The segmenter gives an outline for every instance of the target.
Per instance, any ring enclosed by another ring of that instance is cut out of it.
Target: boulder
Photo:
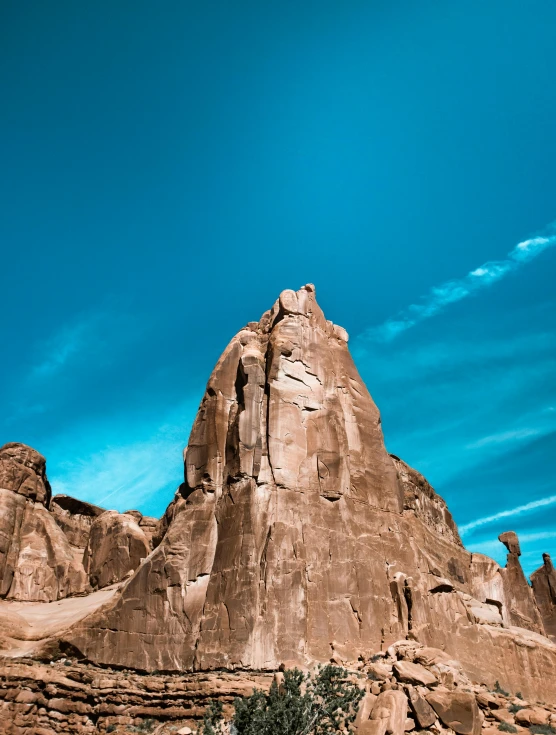
[[[450,728],[460,735],[479,735],[481,731],[482,718],[475,697],[472,693],[447,691],[432,691],[426,697],[427,701],[433,708],[444,725]]]
[[[404,735],[408,709],[408,702],[407,697],[403,691],[399,690],[388,690],[381,693],[377,698],[374,704],[370,719],[376,723],[374,731],[375,735],[387,733],[394,735]]]
[[[88,543],[84,553],[83,561],[85,570],[88,575],[93,589],[102,588],[121,581],[131,572],[135,570],[150,551],[150,545],[143,531],[138,525],[136,517],[128,514],[121,514],[116,511],[106,511],[95,519],[91,527]]]
[[[429,687],[438,684],[437,677],[420,664],[407,661],[399,661],[394,663],[393,668],[397,679],[403,682],[417,685],[421,685]]]
[[[413,688],[409,688],[409,700],[415,719],[421,728],[428,728],[436,721],[437,717],[436,713],[427,701],[418,691]]]

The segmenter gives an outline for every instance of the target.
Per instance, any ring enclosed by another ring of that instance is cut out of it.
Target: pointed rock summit
[[[258,322],[251,322],[230,341],[210,376],[184,455],[185,479],[157,529],[155,548],[113,599],[63,638],[91,662],[147,670],[266,669],[331,661],[353,661],[407,638],[447,651],[481,681],[502,680],[526,695],[556,692],[556,646],[543,635],[542,623],[511,539],[509,569],[503,569],[490,558],[465,551],[447,506],[420,474],[385,450],[379,412],[349,356],[347,331],[326,320],[316,301],[314,286],[306,285],[297,292],[286,290]]]

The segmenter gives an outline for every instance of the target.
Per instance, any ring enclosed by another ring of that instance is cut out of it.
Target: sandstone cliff
[[[386,452],[378,412],[350,357],[345,330],[324,319],[310,284],[295,292],[286,290],[258,322],[251,322],[232,339],[210,377],[185,453],[185,481],[161,523],[162,540],[113,599],[63,638],[91,662],[144,670],[187,671],[227,668],[275,670],[281,664],[311,665],[319,661],[353,661],[405,637],[442,649],[461,661],[468,674],[492,685],[499,679],[525,694],[556,700],[556,645],[543,635],[545,629],[515,549],[510,547],[506,569],[484,556],[465,551],[445,503],[419,474]]]

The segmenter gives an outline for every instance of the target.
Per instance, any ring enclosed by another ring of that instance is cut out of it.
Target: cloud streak
[[[535,501],[485,517],[477,519],[467,524],[461,526],[459,529],[462,536],[478,527],[492,523],[504,518],[515,517],[538,509],[544,507],[556,504],[556,494],[548,497],[539,499]]]
[[[440,285],[433,287],[420,303],[412,304],[395,316],[378,326],[366,330],[362,336],[369,340],[377,342],[388,342],[396,338],[399,334],[445,310],[449,305],[460,301],[506,277],[537,257],[546,250],[556,245],[555,225],[552,224],[548,235],[529,238],[517,244],[507,255],[507,259],[496,261],[488,261],[471,271],[462,278],[447,281]]]

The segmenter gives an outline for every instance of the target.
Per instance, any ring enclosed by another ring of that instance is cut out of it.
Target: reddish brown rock
[[[409,691],[409,701],[416,720],[421,728],[428,728],[436,721],[437,717],[436,713],[424,697],[419,692],[412,688]]]
[[[511,530],[500,535],[499,540],[508,548],[507,563],[502,573],[507,604],[509,611],[509,622],[513,625],[525,628],[541,633],[545,632],[541,617],[535,601],[533,593],[522,569],[519,559],[521,553],[517,534]]]
[[[92,523],[105,509],[77,499],[67,495],[57,495],[52,498],[49,509],[57,523],[66,535],[71,546],[80,550],[82,555],[87,544]]]
[[[539,634],[540,624],[518,574],[519,561],[514,553],[505,571],[488,558],[469,554],[462,546],[445,505],[421,476],[385,452],[378,411],[348,355],[346,332],[326,320],[316,303],[312,286],[285,292],[259,322],[251,322],[232,339],[211,375],[185,453],[185,481],[158,527],[157,547],[112,602],[73,630],[67,639],[94,662],[145,669],[178,670],[225,668],[276,669],[280,663],[310,665],[317,661],[350,661],[409,636],[427,646],[443,649],[482,682],[500,680],[525,693],[539,692],[556,699],[556,646]],[[439,676],[448,686],[455,686],[459,672],[438,663]]]
[[[457,527],[447,507],[446,503],[434,490],[425,478],[395,455],[391,454],[404,492],[404,510],[413,511],[418,517],[438,534],[446,537],[458,544],[462,545]]]
[[[426,699],[435,711],[442,722],[460,735],[480,735],[482,718],[473,693],[462,692],[435,691],[427,695]]]
[[[70,595],[83,594],[89,590],[88,581],[80,561],[76,560],[68,540],[45,506],[49,504],[51,492],[46,475],[45,459],[38,452],[22,444],[10,443],[0,449],[0,597],[17,600],[50,602]]]
[[[546,634],[556,639],[556,572],[549,554],[545,553],[543,556],[543,565],[531,575],[531,582],[536,603],[542,618]]]
[[[106,511],[95,519],[91,526],[88,543],[83,558],[84,568],[89,577],[91,585],[94,589],[102,588],[120,581],[137,568],[150,551],[150,545],[143,531],[138,525],[137,518],[129,514],[121,514],[116,511]]]

